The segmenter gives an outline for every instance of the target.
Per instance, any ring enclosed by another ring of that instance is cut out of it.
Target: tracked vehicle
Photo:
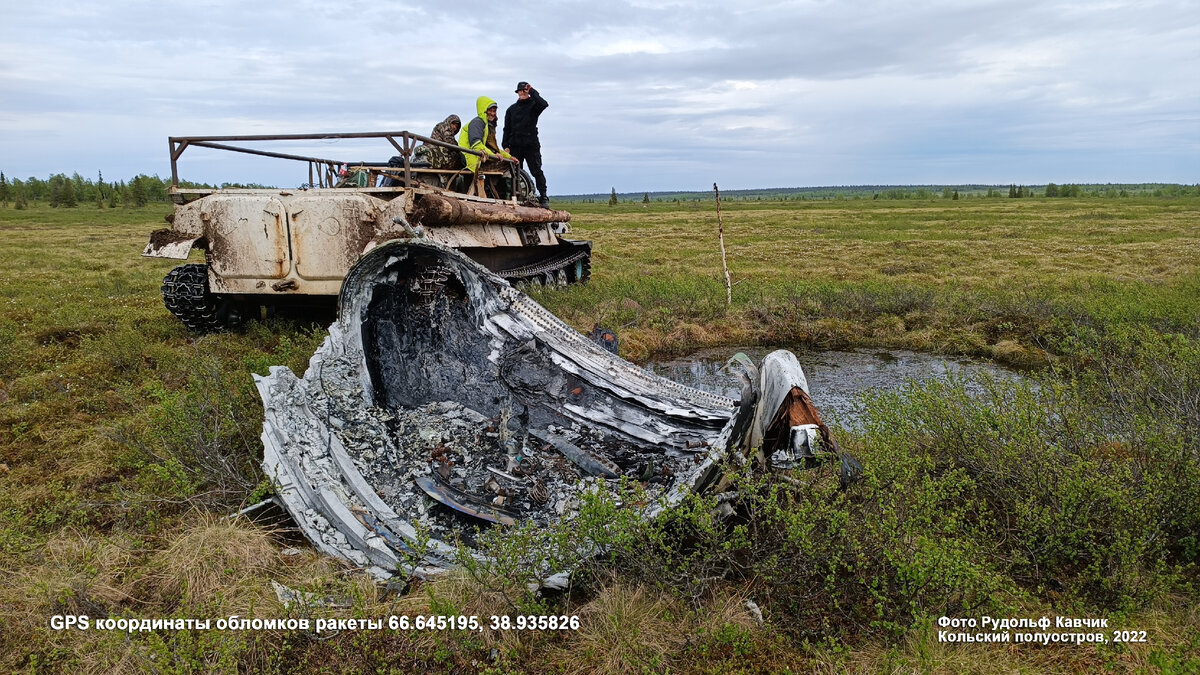
[[[279,310],[286,311],[333,303],[349,270],[368,251],[389,240],[417,238],[453,247],[509,282],[563,286],[589,279],[591,242],[566,239],[570,213],[538,207],[530,177],[511,163],[501,170],[476,172],[433,168],[416,155],[418,144],[450,148],[454,152],[475,152],[406,131],[324,134],[170,137],[173,213],[167,217],[172,226],[153,232],[142,256],[186,260],[192,248],[203,249],[205,262],[180,265],[167,274],[161,287],[166,307],[192,330],[203,331],[236,326],[246,319]],[[308,163],[308,181],[296,189],[193,189],[179,186],[178,159],[191,146]],[[344,139],[379,139],[399,153],[388,162],[359,162],[338,160],[261,149],[263,143],[335,142]]]

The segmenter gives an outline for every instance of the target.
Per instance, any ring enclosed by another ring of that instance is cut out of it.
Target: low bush
[[[257,433],[261,412],[253,387],[237,364],[229,365],[213,355],[196,355],[186,388],[172,391],[155,386],[148,394],[158,402],[149,409],[145,424],[123,424],[112,430],[109,435],[125,450],[123,460],[137,472],[136,493],[153,496],[152,501],[183,506],[231,508],[243,502],[261,480],[257,464]]]

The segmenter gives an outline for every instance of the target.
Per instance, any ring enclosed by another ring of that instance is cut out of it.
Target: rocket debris
[[[585,491],[624,480],[640,481],[649,499],[641,507],[647,517],[714,483],[725,456],[760,447],[770,466],[790,466],[820,448],[834,447],[811,402],[802,369],[789,351],[771,353],[758,368],[744,358],[738,362],[745,386],[741,402],[678,384],[625,361],[573,329],[510,284],[455,250],[433,242],[390,242],[371,251],[350,272],[341,291],[339,316],[301,379],[279,365],[255,380],[265,406],[263,468],[276,485],[278,497],[316,548],[387,578],[410,563],[419,543],[417,575],[435,573],[453,566],[455,541],[471,541],[475,528],[526,522],[543,525],[574,517]],[[813,428],[827,441],[816,443]]]

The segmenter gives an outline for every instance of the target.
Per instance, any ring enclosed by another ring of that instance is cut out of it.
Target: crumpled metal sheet
[[[470,542],[475,527],[527,522],[544,524],[574,517],[584,491],[630,479],[640,481],[649,496],[646,518],[713,483],[724,457],[750,447],[793,385],[808,391],[802,370],[790,352],[777,352],[764,359],[761,375],[752,364],[745,364],[746,393],[740,402],[678,384],[630,364],[578,333],[517,289],[455,250],[426,240],[387,243],[367,253],[346,278],[340,298],[339,317],[302,378],[281,366],[255,381],[265,406],[263,469],[276,484],[278,497],[317,549],[367,569],[381,579],[394,575],[417,542],[427,543],[415,574],[430,574],[452,567],[455,540]]]

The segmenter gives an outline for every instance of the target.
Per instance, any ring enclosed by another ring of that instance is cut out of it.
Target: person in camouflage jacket
[[[429,161],[431,168],[455,170],[463,168],[464,164],[462,153],[448,148],[425,143],[417,149],[417,154],[425,157]],[[459,116],[451,114],[443,121],[435,126],[430,137],[435,140],[451,144],[457,144],[457,135],[462,126]]]

